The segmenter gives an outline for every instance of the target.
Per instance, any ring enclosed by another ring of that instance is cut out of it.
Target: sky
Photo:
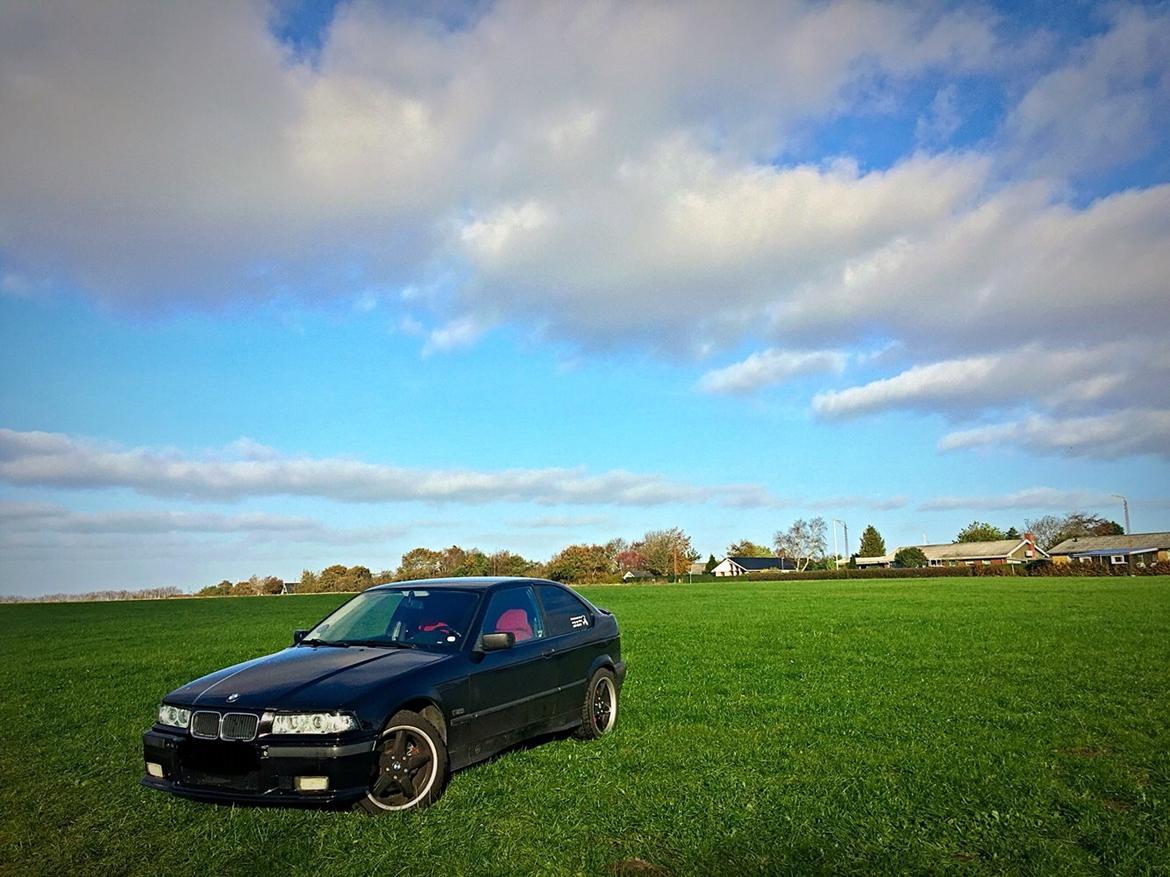
[[[543,561],[563,546],[682,526],[704,558],[743,538],[766,543],[796,519],[819,515],[848,526],[851,549],[873,523],[889,546],[949,541],[972,519],[1023,529],[1025,519],[1080,510],[1122,521],[1121,496],[1128,497],[1133,531],[1170,530],[1170,11],[1166,3],[632,2],[91,4],[0,1],[0,594],[176,586],[185,590],[257,574],[288,578],[335,563],[391,570],[413,546],[506,548]]]

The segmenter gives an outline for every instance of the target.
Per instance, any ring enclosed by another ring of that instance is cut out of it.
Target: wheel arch
[[[599,669],[605,669],[616,673],[616,661],[607,653],[595,657],[589,668],[585,681],[589,681]]]
[[[439,732],[444,744],[448,744],[448,730],[446,718],[442,707],[437,698],[428,694],[414,696],[404,700],[387,713],[385,724],[388,724],[393,715],[402,710],[406,710],[418,713],[430,722]]]

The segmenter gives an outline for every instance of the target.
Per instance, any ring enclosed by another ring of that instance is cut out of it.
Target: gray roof
[[[1005,558],[1027,542],[1023,538],[991,541],[954,543],[903,547],[919,547],[928,560],[968,560]],[[1037,555],[1043,557],[1044,553],[1037,547]]]
[[[1048,554],[1074,554],[1084,552],[1115,550],[1119,553],[1128,553],[1139,549],[1152,550],[1170,550],[1170,533],[1166,532],[1137,534],[1102,536],[1083,536],[1067,539],[1050,549]]]
[[[748,571],[764,571],[773,569],[792,570],[796,568],[795,563],[788,558],[744,556],[728,556],[728,560]]]

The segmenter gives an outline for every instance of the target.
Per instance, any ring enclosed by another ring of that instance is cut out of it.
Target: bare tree
[[[778,555],[790,557],[797,565],[798,571],[805,571],[811,562],[825,558],[827,526],[823,517],[816,517],[808,520],[798,519],[785,531],[777,531],[774,538],[774,544]]]

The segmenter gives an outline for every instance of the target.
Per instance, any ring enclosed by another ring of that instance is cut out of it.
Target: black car
[[[428,806],[441,795],[450,773],[532,737],[574,729],[582,739],[597,738],[614,728],[625,670],[616,619],[559,583],[523,578],[463,578],[399,583],[371,588],[341,606],[309,631],[296,631],[290,648],[204,676],[168,694],[161,703],[157,723],[144,735],[145,785],[198,799],[258,803],[351,803],[373,814]]]

